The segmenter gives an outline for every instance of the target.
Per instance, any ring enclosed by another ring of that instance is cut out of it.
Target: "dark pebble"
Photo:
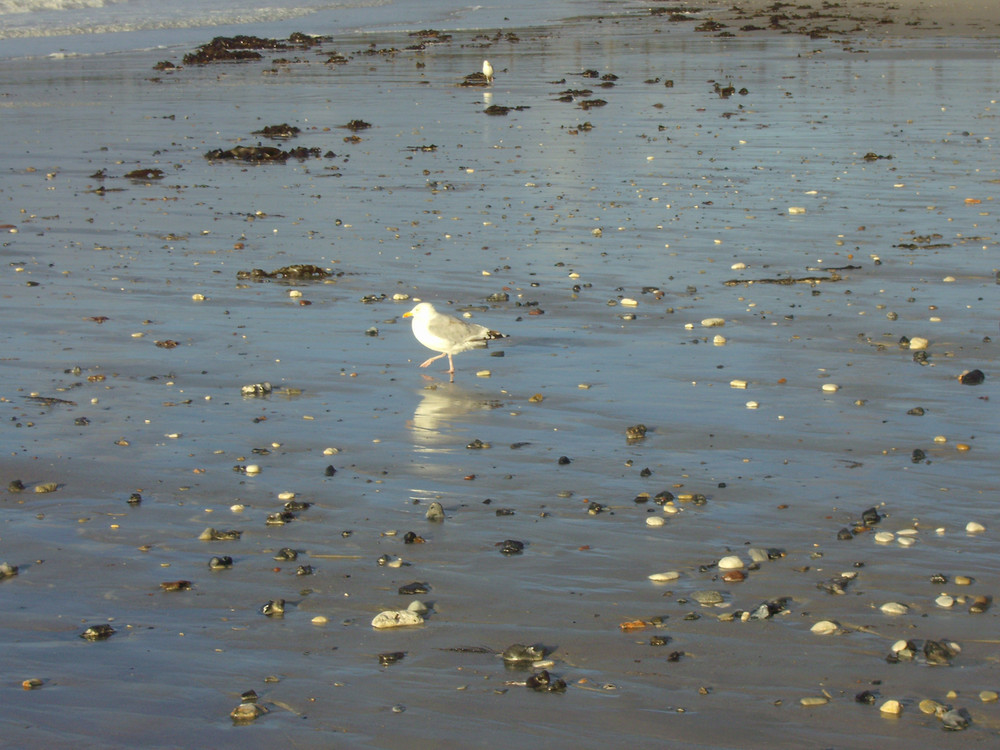
[[[527,687],[538,692],[565,692],[567,685],[562,679],[558,678],[553,680],[547,670],[542,670],[539,672],[529,677],[526,682]]]
[[[324,471],[324,476],[331,477],[335,475],[337,470],[331,465],[328,465]]]
[[[18,493],[26,489],[23,483],[20,479],[16,479],[9,482],[8,487],[8,491],[12,493]]]
[[[404,544],[412,544],[425,543],[425,540],[414,532],[410,531],[405,534],[403,538]]]
[[[422,582],[410,582],[399,587],[398,592],[401,595],[415,595],[428,593],[430,589],[429,584]]]
[[[881,517],[875,507],[864,510],[861,517],[864,524],[870,526],[878,524],[881,519]]]
[[[273,559],[277,561],[293,561],[297,560],[298,554],[296,550],[289,548],[282,548],[274,555]]]
[[[973,386],[982,384],[986,378],[984,374],[980,369],[976,369],[964,373],[959,376],[959,382],[963,385]]]
[[[299,565],[296,571],[296,575],[300,576],[304,576],[311,575],[315,572],[311,565]]]
[[[208,564],[210,569],[217,570],[231,568],[233,564],[232,556],[215,556],[217,557],[212,557]]]
[[[90,626],[81,633],[80,637],[93,641],[106,639],[113,635],[116,631],[110,625],[104,624],[100,624],[98,625]]]
[[[524,547],[524,543],[518,540],[508,539],[500,543],[501,553],[505,555],[514,555],[523,553]]]
[[[671,639],[667,636],[655,635],[650,638],[649,645],[658,647],[667,645]]]
[[[915,463],[920,463],[926,460],[926,454],[923,450],[919,449],[913,449],[911,456],[911,462],[917,464]]]
[[[138,505],[142,503],[142,498],[141,493],[135,492],[130,495],[127,501],[129,505]]]
[[[571,463],[571,459],[566,456],[561,456],[558,460],[557,464],[562,465],[567,465]]]
[[[845,527],[840,530],[837,535],[837,540],[850,540],[854,538],[854,536],[851,530]]]
[[[877,700],[877,695],[868,689],[856,694],[855,699],[856,702],[868,705],[873,705]]]
[[[271,617],[282,617],[285,611],[285,599],[277,599],[269,601],[260,608],[261,614]]]
[[[383,666],[388,666],[401,660],[406,656],[405,652],[398,651],[396,652],[390,652],[380,653],[378,656],[379,663]]]

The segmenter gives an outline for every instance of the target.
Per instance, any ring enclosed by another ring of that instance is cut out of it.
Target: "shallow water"
[[[407,35],[352,36],[272,62],[152,71],[164,52],[24,62],[1,102],[8,154],[0,181],[4,238],[3,476],[29,488],[3,497],[0,556],[22,571],[0,585],[8,603],[3,731],[11,744],[169,746],[278,742],[305,747],[525,743],[589,747],[672,741],[701,747],[993,745],[1000,718],[977,692],[997,688],[995,615],[936,608],[937,594],[993,594],[997,432],[989,416],[997,328],[994,187],[996,53],[988,42],[945,39],[839,44],[784,35],[716,39],[641,18],[517,30],[518,41],[462,34],[415,52]],[[473,319],[511,335],[498,346],[456,357],[457,378],[416,367],[428,355],[411,336],[396,292],[472,311]],[[284,121],[302,128],[298,144],[337,155],[271,166],[208,162],[205,151],[259,142],[251,131]],[[529,692],[495,655],[449,650],[481,645],[498,653],[513,642],[545,643],[569,689],[563,696]],[[368,624],[378,611],[407,604],[399,585],[425,580],[433,613],[419,629],[377,632]],[[894,639],[952,639],[964,647],[952,668],[884,661]],[[919,528],[914,547],[835,538],[871,505],[887,515],[879,529]],[[340,274],[326,283],[238,282],[236,271],[312,262]],[[730,585],[708,564],[751,545],[788,553]],[[706,505],[686,504],[659,529],[644,522],[660,508],[633,498],[665,489],[706,494]],[[947,734],[915,705],[927,697],[967,708],[975,722],[966,733]],[[715,616],[789,596],[788,612],[765,622],[719,622]],[[233,727],[227,714],[250,687],[272,711],[248,727]],[[315,505],[281,528],[263,523],[285,489]],[[907,704],[897,721],[852,700],[864,688]],[[499,74],[490,92],[455,85],[487,55]],[[817,277],[847,265],[836,282],[726,286],[725,281]],[[555,95],[584,86],[609,103],[586,112]],[[826,594],[816,584],[849,569],[860,573],[845,597]],[[271,556],[288,545],[317,570],[308,578]],[[929,337],[929,366],[917,365],[899,337]],[[104,643],[79,639],[86,626],[108,620],[119,632]],[[689,597],[700,588],[724,591],[724,608],[702,608]],[[199,542],[205,527],[243,530],[239,542]],[[851,632],[822,638],[808,630],[818,620],[835,619]],[[619,623],[660,616],[665,627],[623,634]],[[279,596],[289,602],[284,619],[262,617],[259,606]],[[971,588],[928,583],[938,573],[973,576]],[[959,386],[955,376],[976,367],[987,373],[983,386]],[[504,558],[495,545],[508,538],[526,542],[524,555]],[[270,381],[270,398],[242,398],[241,385]],[[883,616],[876,607],[890,600],[911,605],[905,617]],[[352,119],[371,122],[356,145],[343,142]],[[624,428],[640,422],[650,427],[645,440],[628,445]],[[125,180],[138,167],[163,169],[160,181]],[[579,73],[588,68],[620,77],[610,89]],[[480,112],[487,103],[528,107],[496,118]],[[667,569],[683,573],[675,584],[652,584],[646,576]],[[826,691],[831,705],[805,710],[798,699]],[[191,579],[193,591],[163,593],[159,582]],[[423,519],[433,499],[447,509],[443,525]],[[382,553],[413,563],[396,571],[375,565]],[[233,570],[209,571],[215,554],[233,555]],[[380,668],[376,655],[405,650],[404,661]],[[712,81],[749,91],[723,100]],[[320,63],[334,49],[351,58],[345,66]],[[17,680],[44,678],[40,691],[22,691]],[[76,402],[44,407],[30,393]],[[506,289],[510,302],[488,305],[485,297]],[[50,480],[61,484],[52,495],[30,491]],[[672,638],[665,648],[647,645],[652,633]],[[970,519],[986,524],[985,534],[965,534]],[[370,42],[397,54],[362,55]],[[428,543],[403,545],[411,529]],[[257,477],[233,468],[258,463]]]

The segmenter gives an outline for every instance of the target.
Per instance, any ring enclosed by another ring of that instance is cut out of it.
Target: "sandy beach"
[[[0,593],[5,603],[0,729],[3,747],[412,747],[991,748],[1000,738],[996,468],[997,196],[998,5],[973,2],[582,4],[560,24],[367,32],[325,37],[324,28],[258,25],[246,32],[277,42],[243,61],[196,63],[197,45],[95,55],[40,56],[0,62],[0,127],[7,150],[0,176],[4,325],[0,396]],[[454,381],[414,337],[404,313],[420,301],[509,336],[455,357]],[[375,616],[414,607],[421,624],[375,629]],[[515,643],[538,648],[519,663],[502,656]],[[479,80],[484,58],[496,77]]]

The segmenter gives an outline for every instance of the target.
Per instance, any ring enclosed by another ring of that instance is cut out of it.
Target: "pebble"
[[[945,712],[948,708],[940,703],[931,699],[924,699],[919,702],[918,707],[921,712],[928,715],[933,715]]]
[[[701,325],[704,327],[720,327],[725,325],[725,319],[720,317],[709,317],[701,321]]]
[[[37,689],[43,686],[43,680],[39,678],[31,678],[23,680],[22,685],[23,690],[32,690]]]
[[[886,544],[893,541],[895,539],[895,535],[891,532],[883,531],[875,533],[874,538],[877,543]]]
[[[972,721],[962,709],[953,709],[939,716],[945,730],[954,731],[960,731],[966,729]]]
[[[255,703],[251,702],[244,702],[231,711],[230,716],[234,723],[248,723],[253,721],[260,716],[267,712],[266,708]]]
[[[435,501],[430,504],[425,514],[425,518],[429,521],[434,522],[443,522],[445,518],[443,507],[440,502]]]
[[[966,524],[966,532],[971,534],[984,532],[986,529],[984,525],[978,522],[971,521]]]
[[[718,568],[722,570],[732,570],[739,569],[744,567],[744,563],[740,557],[735,555],[727,556],[719,560],[718,564]]]
[[[916,542],[915,538],[908,536],[900,537],[897,541],[900,546],[907,547],[913,546]]]
[[[815,623],[811,628],[811,632],[820,635],[827,635],[835,633],[839,630],[839,626],[836,622],[829,620],[823,620]]]
[[[723,346],[727,344],[727,338],[721,335],[715,335],[713,338],[713,345],[718,346]]]
[[[748,389],[748,381],[741,379],[735,379],[730,381],[730,387],[736,389]]]
[[[835,392],[839,390],[840,386],[836,384],[832,383],[824,383],[821,389],[825,392]]]
[[[806,213],[806,207],[790,206],[788,208],[788,214],[793,215],[801,215]]]
[[[985,703],[993,702],[997,702],[1000,698],[1000,694],[996,691],[992,690],[982,690],[979,694],[980,700]]]
[[[897,716],[901,715],[903,708],[900,702],[893,699],[891,699],[884,702],[879,708],[880,712],[886,715]]]
[[[824,696],[808,696],[800,699],[800,705],[808,707],[823,705],[826,705],[830,700]]]
[[[888,602],[880,606],[882,613],[889,615],[905,615],[910,609],[904,604],[896,602]]]
[[[698,603],[706,606],[720,604],[724,601],[723,595],[720,592],[712,590],[700,590],[692,593],[691,597]]]
[[[248,475],[255,475],[260,473],[261,469],[260,465],[254,464],[248,464],[245,468],[245,473]]]
[[[770,558],[766,549],[758,548],[750,548],[746,551],[753,562],[767,562]]]
[[[667,582],[679,579],[681,574],[677,571],[666,571],[668,572],[655,573],[648,576],[648,579],[655,582]]]
[[[660,516],[650,516],[646,518],[646,525],[653,527],[660,527],[664,526],[666,522],[664,518]]]
[[[727,570],[723,576],[723,580],[728,583],[743,582],[746,578],[746,574],[740,570]]]
[[[940,607],[945,608],[949,608],[953,606],[955,602],[955,600],[952,596],[948,595],[939,595],[935,600],[935,604]]]
[[[911,337],[909,344],[909,350],[926,350],[929,345],[929,340],[923,337]]]
[[[315,625],[324,625],[328,623],[328,618],[323,615],[318,615],[311,618],[311,623]]]
[[[371,624],[373,628],[380,629],[409,626],[423,624],[424,619],[419,613],[406,609],[408,610],[390,610],[382,611],[374,617]]]

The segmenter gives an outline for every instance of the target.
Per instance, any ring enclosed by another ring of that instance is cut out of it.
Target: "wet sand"
[[[452,36],[356,35],[242,64],[182,65],[183,50],[19,62],[0,98],[7,155],[0,177],[4,305],[2,484],[20,478],[26,490],[2,495],[0,557],[20,570],[0,585],[6,608],[0,729],[8,746],[562,747],[993,747],[1000,730],[1000,704],[979,697],[998,689],[996,608],[970,615],[974,597],[996,595],[996,320],[996,11],[985,2],[956,17],[939,6],[893,3],[923,20],[828,34],[739,31],[731,9],[678,22],[637,10],[541,28],[453,32]],[[498,347],[457,355],[455,382],[433,364],[401,316],[419,298],[510,335]],[[565,693],[534,692],[521,684],[538,669],[506,669],[498,654],[516,642],[543,645]],[[420,627],[374,631],[372,617],[410,603],[400,586],[426,582],[429,615]],[[257,145],[318,149],[320,155],[266,164],[207,160],[207,151]],[[301,263],[330,270],[321,282],[244,281],[237,272]],[[917,707],[926,698],[966,711],[971,726],[953,733]],[[750,564],[750,548],[774,551],[739,582],[725,581],[717,561],[733,554]],[[228,714],[251,688],[270,711],[248,726],[234,726]],[[266,525],[285,491],[312,505],[283,526]],[[959,644],[950,665],[929,665],[922,651],[928,640]],[[459,86],[487,57],[498,72],[491,88]],[[286,121],[302,130],[295,139],[273,142],[252,132]],[[86,627],[107,622],[117,633],[100,643],[79,638]],[[205,528],[243,531],[239,541],[199,541]],[[897,640],[912,640],[917,657],[886,662]],[[732,36],[694,30],[709,18],[733,25]],[[857,574],[840,596],[823,588],[844,573]],[[270,396],[243,397],[241,386],[269,381]],[[262,604],[284,598],[284,618],[262,616]],[[424,519],[431,501],[445,506],[444,523]],[[523,555],[502,556],[499,543],[523,541]],[[721,606],[697,604],[700,591],[719,591]],[[959,374],[983,370],[982,385],[961,385]],[[882,716],[880,704],[901,700],[902,716]],[[926,337],[926,359],[900,341]],[[216,555],[232,555],[231,570],[208,569]],[[669,514],[652,498],[665,490],[675,495]],[[295,563],[272,559],[285,546],[300,551]],[[878,18],[886,7],[861,5],[850,12]],[[647,437],[628,442],[626,428],[642,423]],[[810,632],[822,620],[838,624],[831,636]],[[160,584],[181,579],[191,590],[164,592]],[[397,569],[378,565],[381,554],[409,563]],[[906,604],[906,615],[883,614],[884,603]],[[681,575],[667,584],[647,579],[667,570]],[[381,667],[385,652],[406,652],[403,660]],[[879,524],[861,524],[865,509],[877,508]],[[815,18],[813,27],[858,21]]]

